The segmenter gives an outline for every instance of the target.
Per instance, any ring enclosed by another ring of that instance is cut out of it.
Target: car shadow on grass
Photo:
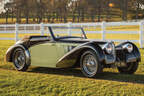
[[[104,71],[103,73],[97,74],[95,78],[90,78],[93,80],[109,80],[113,81],[126,82],[133,83],[144,84],[144,74],[134,74],[130,75],[126,74],[121,74],[117,72]],[[30,67],[28,71],[26,72],[34,73],[49,74],[59,75],[68,76],[72,76],[77,77],[86,78],[82,73],[80,69],[69,68],[63,69],[48,68],[44,67]],[[11,66],[13,65],[3,65],[5,66],[0,66],[1,69],[12,70],[16,70]]]
[[[124,82],[135,83],[144,84],[144,74],[131,74],[133,75],[125,74],[121,74],[117,72],[106,72],[108,71],[98,74],[97,75],[95,78],[91,78],[91,79],[104,80],[108,80],[115,81]],[[69,69],[71,68],[67,69],[55,69],[49,68],[39,67],[35,67],[37,68],[33,68],[28,71],[34,73],[50,74],[60,75],[69,76],[73,76],[77,77],[86,78],[82,73],[80,69]]]

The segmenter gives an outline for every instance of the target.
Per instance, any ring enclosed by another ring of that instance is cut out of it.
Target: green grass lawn
[[[129,75],[119,74],[116,69],[106,69],[105,68],[104,73],[100,74],[95,78],[86,78],[84,77],[79,69],[55,69],[36,67],[31,66],[27,72],[20,72],[16,71],[11,63],[7,63],[4,61],[4,57],[6,50],[15,42],[9,41],[0,41],[0,92],[0,96],[52,96],[144,96],[144,50],[142,49],[140,50],[142,54],[142,61],[140,64],[138,71],[133,75]]]

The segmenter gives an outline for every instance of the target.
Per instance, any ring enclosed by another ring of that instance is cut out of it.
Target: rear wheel
[[[28,69],[29,65],[27,64],[26,63],[27,60],[25,52],[22,48],[16,48],[13,53],[13,55],[12,60],[14,65],[16,69],[16,70],[21,71],[26,71]]]
[[[121,73],[126,74],[134,74],[136,71],[138,67],[138,64],[140,63],[136,62],[130,62],[132,63],[127,63],[127,67],[118,67],[118,71]]]
[[[95,52],[91,50],[88,50],[84,52],[81,57],[80,61],[80,65],[82,73],[87,77],[94,77],[96,74],[101,72],[102,71],[102,67]]]

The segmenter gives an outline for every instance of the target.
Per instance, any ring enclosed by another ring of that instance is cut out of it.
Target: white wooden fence
[[[93,27],[98,28],[99,26],[100,30],[88,30],[87,29],[86,34],[96,33],[97,34],[101,34],[101,38],[97,40],[109,41],[120,42],[126,41],[130,41],[135,43],[139,43],[140,44],[140,48],[144,48],[144,22],[142,21],[140,22],[109,22],[93,23],[68,23],[52,24],[42,24],[44,23],[38,24],[8,24],[0,25],[0,40],[13,40],[18,41],[20,39],[19,34],[36,34],[45,35],[43,34],[48,33],[48,26],[55,26],[62,27],[60,26],[71,27],[80,27],[89,28]],[[119,39],[107,39],[106,36],[108,34],[112,34],[111,36],[113,36],[113,34],[122,34],[125,35],[125,34],[132,35],[139,35],[138,38],[139,39],[133,39],[129,38],[125,39],[117,38]],[[136,30],[130,30],[130,31],[126,29],[126,30],[109,30],[106,28],[111,27],[117,27],[124,26],[137,26],[138,29]],[[2,34],[14,34],[14,37],[10,38],[6,37],[3,37]],[[96,37],[95,39],[97,39]]]

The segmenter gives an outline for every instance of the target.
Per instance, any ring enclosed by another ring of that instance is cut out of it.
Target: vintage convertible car
[[[117,67],[119,72],[122,73],[128,74],[132,74],[137,70],[139,62],[141,61],[141,58],[139,50],[136,45],[131,42],[124,42],[115,46],[116,45],[112,42],[100,41],[96,40],[88,39],[83,29],[78,27],[68,28],[67,32],[56,32],[56,30],[58,30],[67,29],[63,27],[48,27],[49,32],[47,36],[25,36],[25,37],[7,50],[6,57],[6,61],[10,62],[14,62],[13,63],[15,67],[18,71],[26,71],[30,65],[43,67],[58,68],[69,68],[80,67],[83,74],[87,77],[93,77],[97,75],[95,74],[102,72],[103,68],[106,68]]]

